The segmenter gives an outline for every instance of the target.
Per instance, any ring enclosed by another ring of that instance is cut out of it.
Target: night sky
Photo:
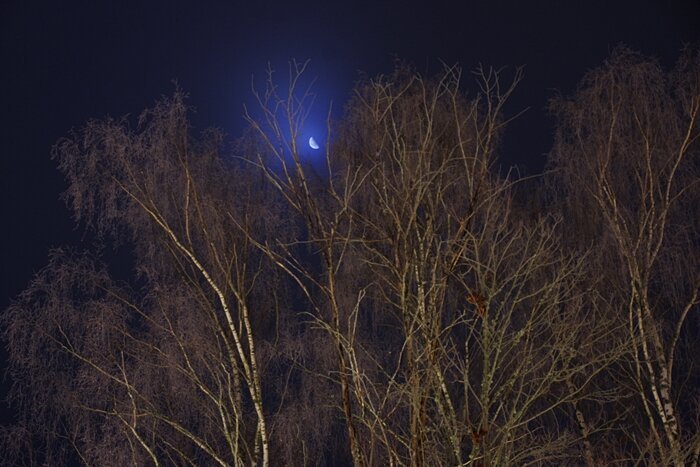
[[[0,281],[0,308],[4,308],[26,286],[33,273],[46,264],[49,248],[67,244],[78,245],[83,234],[75,227],[59,196],[65,185],[50,156],[51,147],[59,138],[93,118],[137,113],[174,90],[174,79],[190,96],[189,103],[197,109],[192,121],[198,131],[212,125],[223,129],[232,141],[243,130],[242,104],[250,95],[250,75],[262,76],[268,61],[283,73],[288,59],[311,60],[310,74],[317,77],[319,93],[341,109],[361,71],[371,76],[392,70],[394,58],[405,59],[421,72],[436,72],[441,60],[471,69],[480,63],[500,67],[525,65],[525,78],[507,109],[512,115],[528,107],[529,111],[510,126],[502,153],[505,164],[518,164],[531,171],[540,170],[551,140],[552,124],[543,107],[557,89],[569,94],[586,71],[601,64],[619,42],[671,65],[683,44],[700,40],[700,2],[647,0],[591,2],[535,2],[473,1],[451,2],[339,2],[201,1],[3,1],[0,9],[2,120],[2,151],[0,173],[2,180],[2,277]]]

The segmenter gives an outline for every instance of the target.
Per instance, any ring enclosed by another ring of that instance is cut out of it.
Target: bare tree
[[[697,374],[691,377],[673,370],[681,352],[685,359],[697,352],[683,343],[688,331],[686,324],[699,303],[700,257],[698,253],[698,185],[698,119],[700,115],[700,67],[697,52],[687,52],[673,72],[665,73],[657,63],[620,47],[605,65],[587,74],[573,98],[556,100],[553,106],[560,120],[553,157],[558,183],[566,197],[560,198],[572,216],[572,234],[579,234],[583,242],[595,242],[599,259],[592,273],[608,279],[598,282],[599,294],[608,298],[611,311],[627,324],[627,339],[631,354],[627,375],[617,381],[632,388],[644,416],[641,425],[629,435],[640,461],[679,465],[696,464],[700,442],[690,400],[697,397]],[[697,364],[697,357],[692,357],[694,363],[683,366],[690,369]]]
[[[277,321],[278,288],[269,289],[277,276],[236,227],[240,224],[257,233],[275,228],[276,215],[258,216],[257,211],[266,209],[265,190],[253,189],[252,175],[219,157],[220,136],[210,132],[199,141],[190,141],[182,93],[142,115],[137,133],[130,130],[125,121],[97,121],[57,145],[55,155],[70,184],[66,196],[78,219],[96,227],[97,232],[131,240],[143,287],[140,293],[127,293],[89,266],[58,254],[5,317],[15,380],[15,397],[54,417],[56,423],[68,416],[64,434],[50,426],[56,435],[67,436],[85,463],[125,464],[120,448],[130,452],[132,463],[235,464],[269,464],[269,426],[266,416],[257,333],[271,335],[264,329]],[[33,362],[49,351],[71,363],[64,369],[35,368]],[[64,400],[65,410],[56,410],[41,391],[51,391]],[[78,418],[73,413],[87,413],[102,420],[102,429],[92,419]],[[76,378],[64,388],[59,381]],[[39,415],[28,420],[43,423]]]
[[[587,362],[576,358],[584,340],[599,346],[608,330],[580,325],[586,320],[572,286],[578,276],[581,259],[568,258],[557,243],[553,218],[528,219],[512,209],[511,183],[491,173],[499,136],[504,124],[501,109],[520,78],[518,73],[511,84],[502,88],[497,72],[479,69],[480,94],[470,101],[459,91],[461,70],[449,67],[435,79],[426,79],[402,67],[392,75],[359,84],[334,144],[326,149],[328,179],[316,186],[297,145],[310,95],[294,96],[295,84],[301,81],[304,65],[292,64],[288,88],[281,94],[270,75],[265,90],[258,94],[263,119],[248,118],[266,144],[254,161],[307,225],[307,236],[292,243],[257,243],[305,292],[313,311],[313,320],[332,338],[337,355],[338,386],[353,464],[422,465],[448,463],[518,464],[560,460],[577,454],[571,450],[579,438],[551,430],[550,422],[562,416],[559,407],[583,399],[583,387],[565,383],[604,369],[609,353]],[[322,269],[301,260],[292,247],[303,241],[319,253]],[[276,162],[276,168],[265,162],[269,157]],[[556,387],[558,398],[550,397]]]

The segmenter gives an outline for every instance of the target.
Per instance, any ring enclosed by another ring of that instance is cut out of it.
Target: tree
[[[626,339],[630,350],[628,367],[616,375],[620,384],[632,388],[643,417],[633,417],[639,425],[628,434],[640,461],[679,465],[697,463],[700,442],[695,415],[699,412],[689,402],[697,399],[698,373],[688,374],[698,363],[691,336],[697,332],[686,327],[699,303],[700,267],[698,217],[699,172],[700,64],[697,52],[687,51],[673,71],[666,74],[656,62],[619,47],[605,65],[587,74],[573,98],[556,100],[553,105],[559,120],[553,159],[561,200],[572,215],[569,232],[580,236],[579,243],[595,242],[598,255],[590,273],[607,279],[598,283],[599,294],[608,298],[610,312],[627,325]],[[676,365],[680,355],[686,361],[681,372]]]
[[[98,235],[131,241],[141,286],[139,291],[117,286],[102,269],[81,256],[57,252],[50,263],[4,316],[15,384],[13,396],[23,409],[21,420],[28,429],[38,429],[46,439],[37,442],[44,461],[60,463],[53,448],[56,439],[67,438],[85,463],[213,463],[222,465],[269,462],[269,427],[263,407],[262,357],[254,334],[274,325],[283,288],[271,288],[277,277],[236,226],[242,224],[252,231],[275,230],[276,217],[254,215],[270,206],[264,190],[252,190],[254,175],[222,159],[217,152],[222,139],[215,133],[207,133],[201,141],[190,142],[182,93],[177,93],[141,116],[137,133],[130,130],[125,121],[91,121],[82,132],[59,142],[54,153],[70,185],[65,197],[79,219],[95,227]],[[46,366],[39,362],[49,353],[62,363]]]
[[[498,139],[505,124],[500,111],[521,77],[518,72],[510,85],[502,88],[497,72],[479,69],[480,94],[470,100],[460,92],[461,69],[449,68],[432,80],[400,67],[393,75],[363,82],[357,88],[339,130],[338,142],[327,152],[328,179],[317,187],[295,144],[305,113],[304,100],[295,97],[293,84],[286,95],[280,95],[270,76],[265,91],[258,94],[263,119],[248,118],[266,144],[266,152],[260,153],[257,164],[307,226],[306,235],[292,244],[256,244],[303,289],[311,305],[313,321],[328,333],[337,353],[338,388],[353,463],[404,465],[477,463],[496,464],[559,460],[576,455],[577,437],[551,428],[560,406],[582,399],[583,386],[570,390],[565,384],[593,366],[600,371],[611,354],[600,353],[596,361],[576,359],[580,349],[600,344],[608,330],[586,327],[573,287],[582,261],[568,256],[560,249],[550,216],[529,219],[514,210],[510,183],[492,172]],[[319,263],[301,261],[293,246],[303,241],[319,253]],[[293,65],[290,82],[298,83],[304,65]],[[266,157],[277,161],[276,169],[265,163]]]

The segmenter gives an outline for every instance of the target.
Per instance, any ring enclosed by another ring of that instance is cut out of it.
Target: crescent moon
[[[315,150],[319,149],[320,147],[317,143],[313,137],[310,137],[308,142],[310,147]]]

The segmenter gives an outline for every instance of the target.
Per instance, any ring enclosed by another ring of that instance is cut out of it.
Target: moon
[[[315,141],[314,137],[310,137],[308,142],[310,147],[315,150],[318,150],[320,147],[316,141]]]

